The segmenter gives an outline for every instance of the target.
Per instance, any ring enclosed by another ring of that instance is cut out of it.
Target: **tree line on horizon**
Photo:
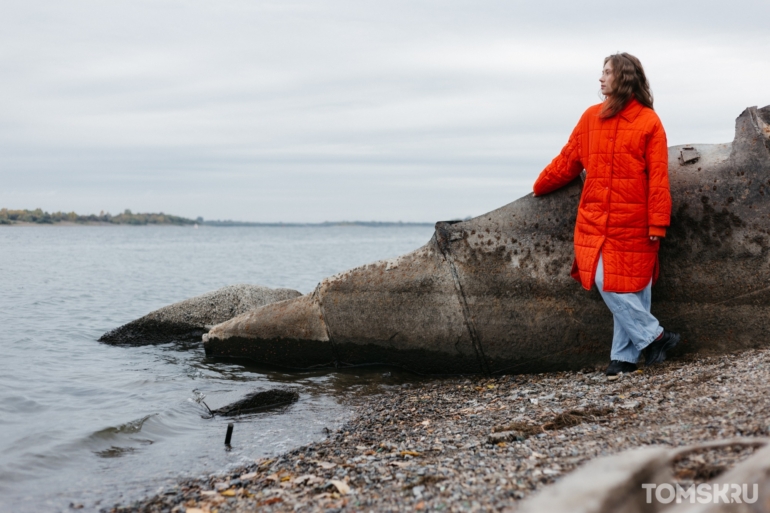
[[[0,211],[0,225],[16,224],[20,222],[40,224],[54,224],[62,222],[83,223],[81,224],[94,223],[125,224],[132,225],[164,224],[177,225],[193,225],[197,220],[161,213],[134,213],[128,208],[122,213],[115,215],[103,212],[99,214],[79,215],[74,212],[46,212],[39,208],[34,210],[15,210],[3,208]]]
[[[135,225],[175,225],[180,226],[193,224],[221,227],[256,226],[279,227],[291,227],[314,226],[318,227],[347,226],[385,227],[390,226],[428,226],[434,223],[405,222],[359,221],[346,221],[332,222],[328,221],[319,223],[248,222],[228,220],[210,220],[206,221],[201,217],[192,219],[161,213],[133,213],[130,209],[126,209],[122,214],[112,215],[103,211],[98,214],[79,215],[74,212],[58,212],[49,213],[39,208],[32,210],[27,209],[19,210],[0,208],[0,225],[9,225],[17,223],[52,224],[67,222],[82,224],[97,223]]]

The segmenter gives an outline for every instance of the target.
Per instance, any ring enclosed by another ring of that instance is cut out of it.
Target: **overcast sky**
[[[328,220],[431,221],[482,214],[528,193],[539,171],[558,153],[583,110],[598,101],[598,78],[604,56],[620,50],[640,57],[652,85],[656,109],[668,132],[669,144],[726,142],[733,139],[734,120],[747,105],[770,105],[770,0],[694,1],[427,1],[93,0],[3,0],[0,15],[0,206],[79,212],[161,211],[191,217],[256,221],[316,222]]]

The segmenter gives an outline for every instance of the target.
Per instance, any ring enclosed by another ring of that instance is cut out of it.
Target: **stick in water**
[[[225,441],[225,445],[229,446],[231,441],[234,426],[233,423],[228,423]]]

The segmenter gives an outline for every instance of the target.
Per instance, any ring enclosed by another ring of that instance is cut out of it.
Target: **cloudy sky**
[[[315,0],[29,0],[2,2],[0,30],[0,206],[78,212],[161,211],[192,217],[257,221],[316,222],[328,220],[430,221],[481,214],[528,193],[537,174],[558,152],[585,107],[598,102],[598,77],[604,56],[623,50],[637,55],[645,66],[671,144],[732,141],[734,119],[746,106],[770,104],[770,0],[595,1]]]

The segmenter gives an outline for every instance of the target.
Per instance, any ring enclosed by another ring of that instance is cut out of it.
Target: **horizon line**
[[[115,215],[102,211],[98,214],[79,215],[73,211],[69,212],[55,211],[51,213],[39,208],[33,210],[27,209],[12,209],[3,206],[0,210],[0,224],[59,224],[63,223],[82,224],[117,224],[141,225],[152,224],[228,226],[328,226],[351,225],[374,226],[433,226],[437,221],[381,221],[345,220],[316,222],[254,221],[244,221],[228,219],[219,219],[207,220],[200,216],[193,218],[187,218],[162,212],[132,212],[129,208]],[[455,218],[451,220],[455,222],[472,219],[470,215],[463,219]]]

